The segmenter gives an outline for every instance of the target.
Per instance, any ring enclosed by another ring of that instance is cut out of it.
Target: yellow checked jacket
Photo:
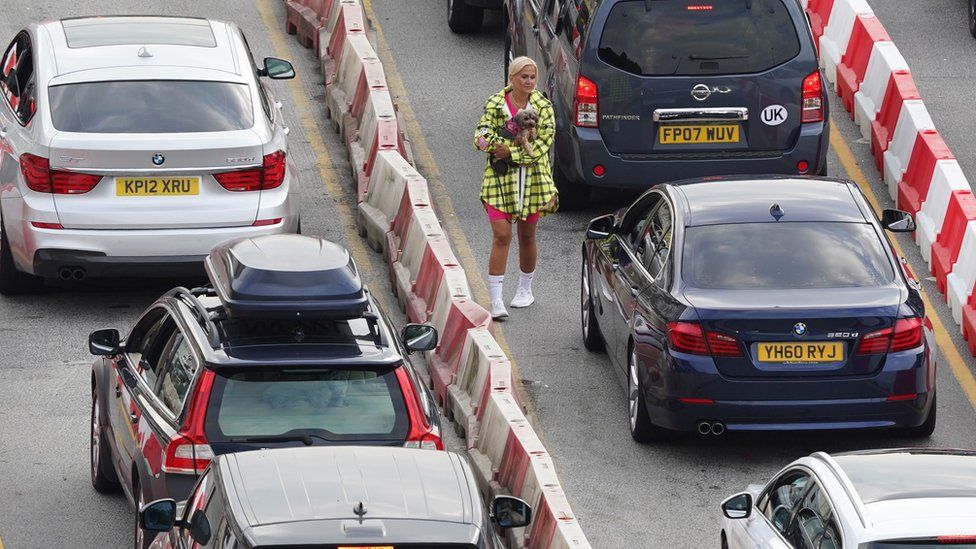
[[[474,144],[475,148],[482,151],[487,150],[480,197],[483,202],[507,214],[523,219],[536,212],[544,215],[555,211],[556,203],[553,199],[557,192],[552,176],[549,156],[554,139],[555,125],[554,112],[550,101],[538,90],[533,91],[529,98],[529,104],[541,114],[537,127],[537,138],[531,142],[532,154],[528,154],[522,146],[513,147],[513,139],[506,139],[500,133],[511,116],[505,100],[505,94],[512,90],[510,85],[492,96],[486,102],[483,115],[476,129]],[[503,143],[509,146],[511,153],[510,160],[522,169],[513,166],[503,175],[497,174],[491,165],[493,145]]]

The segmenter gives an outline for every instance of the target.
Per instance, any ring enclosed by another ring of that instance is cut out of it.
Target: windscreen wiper
[[[293,435],[259,436],[231,438],[227,442],[240,444],[251,443],[263,443],[286,442],[298,441],[309,447],[313,444],[312,435],[302,434],[296,434]]]

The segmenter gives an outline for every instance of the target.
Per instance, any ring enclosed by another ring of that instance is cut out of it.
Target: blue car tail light
[[[857,355],[863,355],[882,354],[890,352],[906,351],[922,345],[922,320],[917,317],[897,319],[894,328],[887,328],[869,333],[862,338],[857,349]]]
[[[688,322],[670,322],[668,326],[668,339],[670,348],[677,351],[692,354],[719,357],[743,357],[739,340],[735,337],[720,333],[703,330],[699,324]]]

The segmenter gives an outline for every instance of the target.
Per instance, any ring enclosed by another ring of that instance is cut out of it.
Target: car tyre
[[[98,393],[97,388],[92,391],[90,445],[90,465],[92,485],[97,492],[106,494],[119,492],[120,486],[116,474],[110,460],[109,447],[100,427],[100,407],[98,399]],[[109,456],[108,462],[105,457]]]
[[[13,260],[11,247],[2,223],[0,223],[0,295],[14,295],[39,292],[43,286],[43,279],[18,270]]]
[[[464,0],[447,0],[448,16],[449,29],[456,34],[467,34],[476,32],[480,30],[482,25],[484,10],[480,7],[471,6]]]
[[[584,251],[581,273],[581,324],[584,347],[589,351],[594,352],[598,352],[604,350],[604,344],[601,332],[595,314],[591,292],[591,286],[589,278],[589,264]]]
[[[937,423],[937,395],[933,395],[932,402],[929,413],[923,423],[916,427],[912,427],[901,429],[897,432],[902,435],[913,438],[928,438],[933,434]]]
[[[976,37],[976,0],[969,0],[968,4],[969,8],[968,14],[969,14],[968,20],[969,28],[970,32],[973,37]]]
[[[136,501],[136,507],[135,511],[133,547],[136,549],[148,549],[152,542],[153,534],[148,534],[141,528],[140,521],[140,510],[146,504],[145,497],[138,482],[134,484],[134,493]]]
[[[628,395],[630,430],[632,437],[635,441],[643,443],[667,441],[673,439],[676,433],[653,424],[650,419],[647,410],[642,383],[637,373],[636,364],[636,347],[632,344],[628,357]]]

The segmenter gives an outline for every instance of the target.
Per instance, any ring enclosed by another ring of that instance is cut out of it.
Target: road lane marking
[[[381,25],[372,6],[372,0],[362,0],[366,14],[375,33],[377,53],[384,67],[388,86],[397,103],[397,109],[412,147],[417,167],[427,179],[441,223],[445,225],[445,231],[453,244],[455,254],[466,273],[473,298],[480,303],[489,303],[487,286],[481,274],[483,270],[474,256],[446,188],[438,165],[407,97],[407,91],[399,72],[392,50],[385,39]],[[511,363],[514,384],[533,424],[537,424],[534,404],[525,392],[517,366],[510,348],[505,338],[501,323],[495,321],[493,335]]]
[[[950,336],[937,311],[930,301],[926,292],[922,289],[921,294],[927,311],[933,311],[928,317],[932,323],[937,344],[941,350],[942,354],[967,397],[972,407],[976,411],[976,379],[966,363],[955,343]],[[831,123],[830,141],[841,165],[847,173],[848,178],[854,181],[861,189],[877,212],[881,212],[881,206],[872,188],[857,163],[849,147],[837,128],[836,123]],[[897,239],[892,239],[893,244],[899,256],[906,256]]]
[[[349,196],[349,192],[338,183],[343,178],[337,171],[330,157],[326,144],[322,137],[323,131],[317,122],[318,116],[307,98],[300,71],[296,71],[295,77],[287,81],[306,138],[314,154],[319,173],[329,197],[334,198],[333,202],[345,237],[347,249],[362,272],[363,268],[373,265],[373,256],[368,253],[367,249],[356,228],[354,212],[345,199]],[[255,0],[255,4],[268,31],[269,38],[278,57],[287,59],[292,53],[285,41],[282,31],[269,2],[262,0]],[[379,292],[370,293],[386,311],[391,310],[383,293]]]

